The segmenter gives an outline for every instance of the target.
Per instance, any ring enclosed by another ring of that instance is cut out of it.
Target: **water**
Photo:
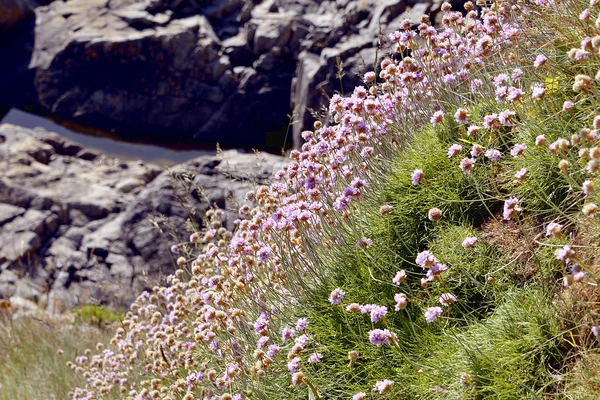
[[[164,166],[169,166],[181,163],[202,155],[215,155],[217,151],[204,148],[194,148],[188,145],[180,145],[174,144],[172,148],[146,143],[127,142],[119,139],[107,132],[88,128],[77,124],[50,117],[44,117],[13,108],[9,110],[0,121],[0,123],[8,123],[31,129],[41,127],[50,132],[56,132],[62,136],[80,144],[87,148],[96,150],[109,156],[127,160],[139,160]]]

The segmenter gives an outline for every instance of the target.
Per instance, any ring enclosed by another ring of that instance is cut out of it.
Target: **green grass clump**
[[[124,312],[114,312],[105,307],[94,305],[86,305],[75,308],[73,311],[79,321],[83,323],[101,328],[122,321],[124,317]]]

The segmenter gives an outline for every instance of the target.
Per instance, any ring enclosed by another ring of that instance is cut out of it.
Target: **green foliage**
[[[75,308],[73,312],[77,317],[80,322],[89,325],[95,326],[100,328],[108,326],[123,320],[124,316],[124,312],[114,312],[107,308],[102,306],[92,305],[86,305]]]

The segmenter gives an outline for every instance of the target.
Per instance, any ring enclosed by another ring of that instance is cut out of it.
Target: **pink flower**
[[[412,176],[411,174],[411,181],[413,185],[416,185],[423,182],[424,177],[423,170],[421,169],[415,169],[413,172]]]
[[[380,347],[383,345],[391,345],[392,333],[387,329],[374,329],[369,332],[369,340],[374,346]]]
[[[455,156],[460,153],[461,149],[462,151],[462,146],[458,144],[453,144],[449,149],[447,154],[449,158]]]
[[[468,248],[473,246],[477,240],[477,237],[466,237],[462,243],[462,247],[464,248]]]
[[[511,197],[505,201],[504,206],[503,217],[506,221],[512,218],[517,214],[515,213],[522,211],[522,209],[518,206],[518,202],[519,200],[515,197]]]
[[[546,143],[546,139],[544,135],[538,135],[535,142],[536,146],[542,146]]]
[[[527,174],[527,170],[526,168],[522,168],[515,174],[515,178],[520,181],[524,180]]]
[[[394,295],[394,299],[396,302],[395,307],[395,311],[399,311],[405,308],[406,308],[407,304],[408,304],[408,300],[405,295],[401,293],[398,293]]]
[[[489,149],[485,152],[485,156],[493,162],[494,162],[498,161],[501,157],[501,153],[498,150],[494,149]]]
[[[549,223],[546,229],[546,237],[558,237],[562,232],[562,225],[555,222],[550,222],[552,223]]]
[[[373,391],[376,391],[382,394],[388,393],[390,389],[394,382],[390,380],[385,379],[382,381],[377,381],[373,388]]]
[[[475,125],[471,125],[467,130],[467,135],[470,136],[476,135],[479,131],[480,131],[481,127]]]
[[[407,275],[405,270],[402,270],[398,271],[392,281],[394,284],[399,285],[405,280]]]
[[[525,144],[516,144],[511,150],[510,154],[515,158],[520,156],[524,154],[522,153],[527,149],[527,145]]]
[[[433,126],[435,126],[442,122],[444,117],[444,115],[443,111],[439,110],[441,111],[436,111],[431,118],[431,120],[430,121]]]
[[[329,297],[329,300],[331,304],[336,305],[340,304],[343,299],[345,294],[340,288],[335,288],[331,293]]]
[[[458,300],[457,299],[453,294],[449,293],[445,293],[441,295],[439,301],[443,306],[447,307],[456,302]]]
[[[463,158],[460,163],[460,167],[464,174],[466,175],[470,175],[473,169],[473,167],[475,160],[472,158]]]
[[[431,307],[426,310],[425,314],[426,322],[431,323],[435,321],[443,312],[443,311],[441,307]]]
[[[546,63],[547,59],[547,57],[543,54],[538,54],[533,64],[535,68],[538,68],[542,66]]]
[[[454,115],[455,120],[459,123],[462,124],[467,124],[468,122],[468,112],[467,110],[463,108],[459,108]]]

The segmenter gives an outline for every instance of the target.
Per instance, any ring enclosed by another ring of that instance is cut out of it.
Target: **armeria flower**
[[[423,182],[424,176],[423,170],[421,169],[415,169],[412,174],[411,177],[411,181],[413,185],[416,185]]]
[[[588,179],[589,180],[585,180],[582,185],[582,189],[586,197],[590,196],[591,192],[594,190],[595,186],[594,182]]]
[[[287,367],[289,371],[293,373],[297,372],[298,368],[299,368],[299,364],[301,360],[299,357],[294,357],[292,360],[287,363]]]
[[[474,144],[470,153],[473,158],[475,158],[482,154],[483,152],[483,147],[477,144]]]
[[[307,328],[308,324],[308,322],[306,318],[299,318],[296,325],[296,330],[299,331],[303,331]]]
[[[590,88],[592,84],[592,79],[588,76],[587,75],[579,74],[580,75],[576,75],[572,89],[577,93],[583,92],[587,92]]]
[[[442,212],[439,208],[433,207],[435,208],[431,208],[428,212],[428,219],[431,221],[436,221],[440,219],[442,214]]]
[[[508,110],[504,110],[506,111],[502,111],[498,116],[498,119],[502,126],[512,126],[512,117],[516,114],[514,111]]]
[[[489,149],[485,152],[485,156],[492,162],[495,162],[501,159],[501,152],[495,149]]]
[[[600,337],[600,326],[593,326],[591,329],[592,334],[596,337]]]
[[[371,322],[376,323],[380,321],[387,313],[387,308],[384,306],[379,306],[375,305],[371,310],[370,312],[370,316]]]
[[[473,167],[475,160],[472,158],[463,158],[460,163],[460,167],[462,171],[465,175],[470,175],[473,169]]]
[[[369,341],[374,345],[378,347],[385,345],[390,345],[392,338],[392,333],[387,329],[376,329],[369,331]]]
[[[401,293],[398,293],[394,295],[394,299],[396,302],[395,307],[395,311],[399,311],[406,308],[407,304],[408,304],[408,300],[405,295]]]
[[[461,245],[462,245],[463,248],[468,248],[473,246],[478,239],[476,238],[478,237],[469,237],[465,238]]]
[[[527,145],[523,143],[521,144],[516,144],[511,150],[510,154],[515,158],[521,156],[527,148]]]
[[[454,117],[456,121],[457,122],[461,124],[467,124],[468,122],[468,112],[467,110],[463,108],[460,108],[455,112]]]
[[[292,328],[286,327],[284,327],[281,332],[282,338],[283,341],[285,342],[291,339],[295,336],[295,332]]]
[[[397,285],[399,285],[405,280],[407,275],[405,270],[401,270],[399,271],[398,271],[392,280],[393,283]]]
[[[484,116],[484,120],[483,127],[486,129],[494,129],[499,127],[498,115],[494,113]]]
[[[425,251],[418,253],[415,262],[424,269],[429,268],[438,263],[438,261],[434,255],[430,252],[426,250]]]
[[[360,393],[356,393],[352,398],[352,400],[365,400],[366,398],[366,393],[362,392],[358,392]]]
[[[539,85],[534,85],[532,88],[532,99],[542,99],[544,96],[546,92],[546,90],[543,86],[538,84]]]
[[[542,146],[546,143],[546,139],[544,135],[538,135],[536,138],[535,142],[536,146]]]
[[[574,107],[574,103],[571,101],[568,100],[564,102],[562,108],[563,111],[570,112],[572,111]]]
[[[347,305],[345,309],[350,312],[356,313],[356,312],[360,311],[360,304],[356,303],[352,303],[348,305]]]
[[[511,197],[505,201],[504,206],[503,216],[504,220],[508,220],[512,218],[517,214],[515,213],[522,211],[522,209],[518,206],[518,202],[519,200],[515,197]]]
[[[170,248],[171,253],[175,254],[179,254],[179,250],[177,245],[172,245]]]
[[[460,378],[460,383],[463,387],[467,387],[468,388],[472,386],[473,385],[472,378],[471,374],[464,372],[462,372]]]
[[[443,306],[447,307],[456,302],[457,300],[455,296],[453,294],[449,293],[445,293],[440,296],[439,301]]]
[[[308,361],[309,363],[313,363],[314,364],[320,362],[322,358],[323,357],[321,353],[315,353],[317,352],[313,353],[309,356]]]
[[[479,131],[480,131],[481,127],[475,125],[471,125],[467,130],[467,135],[470,136],[476,135]]]
[[[598,206],[596,204],[592,203],[588,203],[583,206],[582,211],[584,214],[585,215],[589,217],[594,215],[597,211],[598,210]]]
[[[361,249],[365,249],[369,247],[372,243],[372,240],[368,238],[364,237],[363,237],[358,241],[356,246]]]
[[[589,18],[590,17],[590,13],[589,9],[586,8],[579,14],[578,18],[581,20],[585,20]]]
[[[535,68],[538,68],[542,66],[546,63],[547,59],[547,57],[543,54],[539,54],[535,59],[533,64]]]
[[[392,386],[394,382],[390,380],[386,379],[385,379],[381,381],[377,381],[373,388],[373,391],[376,391],[380,393],[378,394],[384,394],[390,391],[391,387]]]
[[[520,170],[516,172],[515,177],[516,179],[520,181],[524,180],[527,174],[527,169],[525,168],[521,168]]]
[[[380,215],[382,216],[386,215],[391,211],[392,207],[393,206],[387,205],[382,205],[380,208]]]
[[[449,158],[457,155],[461,152],[462,148],[463,147],[459,144],[453,144],[449,149],[447,154]]]
[[[435,321],[443,312],[442,308],[440,307],[431,307],[426,310],[425,315],[426,322],[431,323]]]
[[[552,223],[549,223],[546,229],[546,237],[555,237],[553,238],[559,237],[562,233],[562,225],[555,222],[550,222]]]
[[[273,358],[279,352],[280,348],[278,345],[274,344],[273,344],[269,346],[266,354],[268,355],[266,356]]]
[[[513,81],[513,82],[517,83],[520,81],[523,74],[523,73],[522,69],[518,68],[517,68],[513,70],[511,74],[511,78]]]
[[[567,265],[571,264],[573,256],[574,257],[575,257],[575,253],[569,245],[565,245],[564,247],[555,251],[555,256],[557,260],[562,262],[566,265]]]
[[[512,102],[518,101],[521,100],[524,95],[524,93],[520,88],[510,87],[508,91],[507,99]]]
[[[435,126],[442,122],[444,117],[444,115],[443,111],[439,110],[441,111],[436,111],[431,118],[431,120],[430,121],[433,126]]]
[[[375,81],[376,77],[376,73],[372,71],[368,71],[370,72],[365,73],[363,78],[365,83],[369,83]]]
[[[329,297],[329,300],[331,304],[336,305],[340,304],[343,299],[345,294],[340,288],[335,288],[331,293]]]
[[[301,372],[295,372],[292,376],[292,382],[294,386],[297,386],[301,385],[304,381],[304,374]]]

